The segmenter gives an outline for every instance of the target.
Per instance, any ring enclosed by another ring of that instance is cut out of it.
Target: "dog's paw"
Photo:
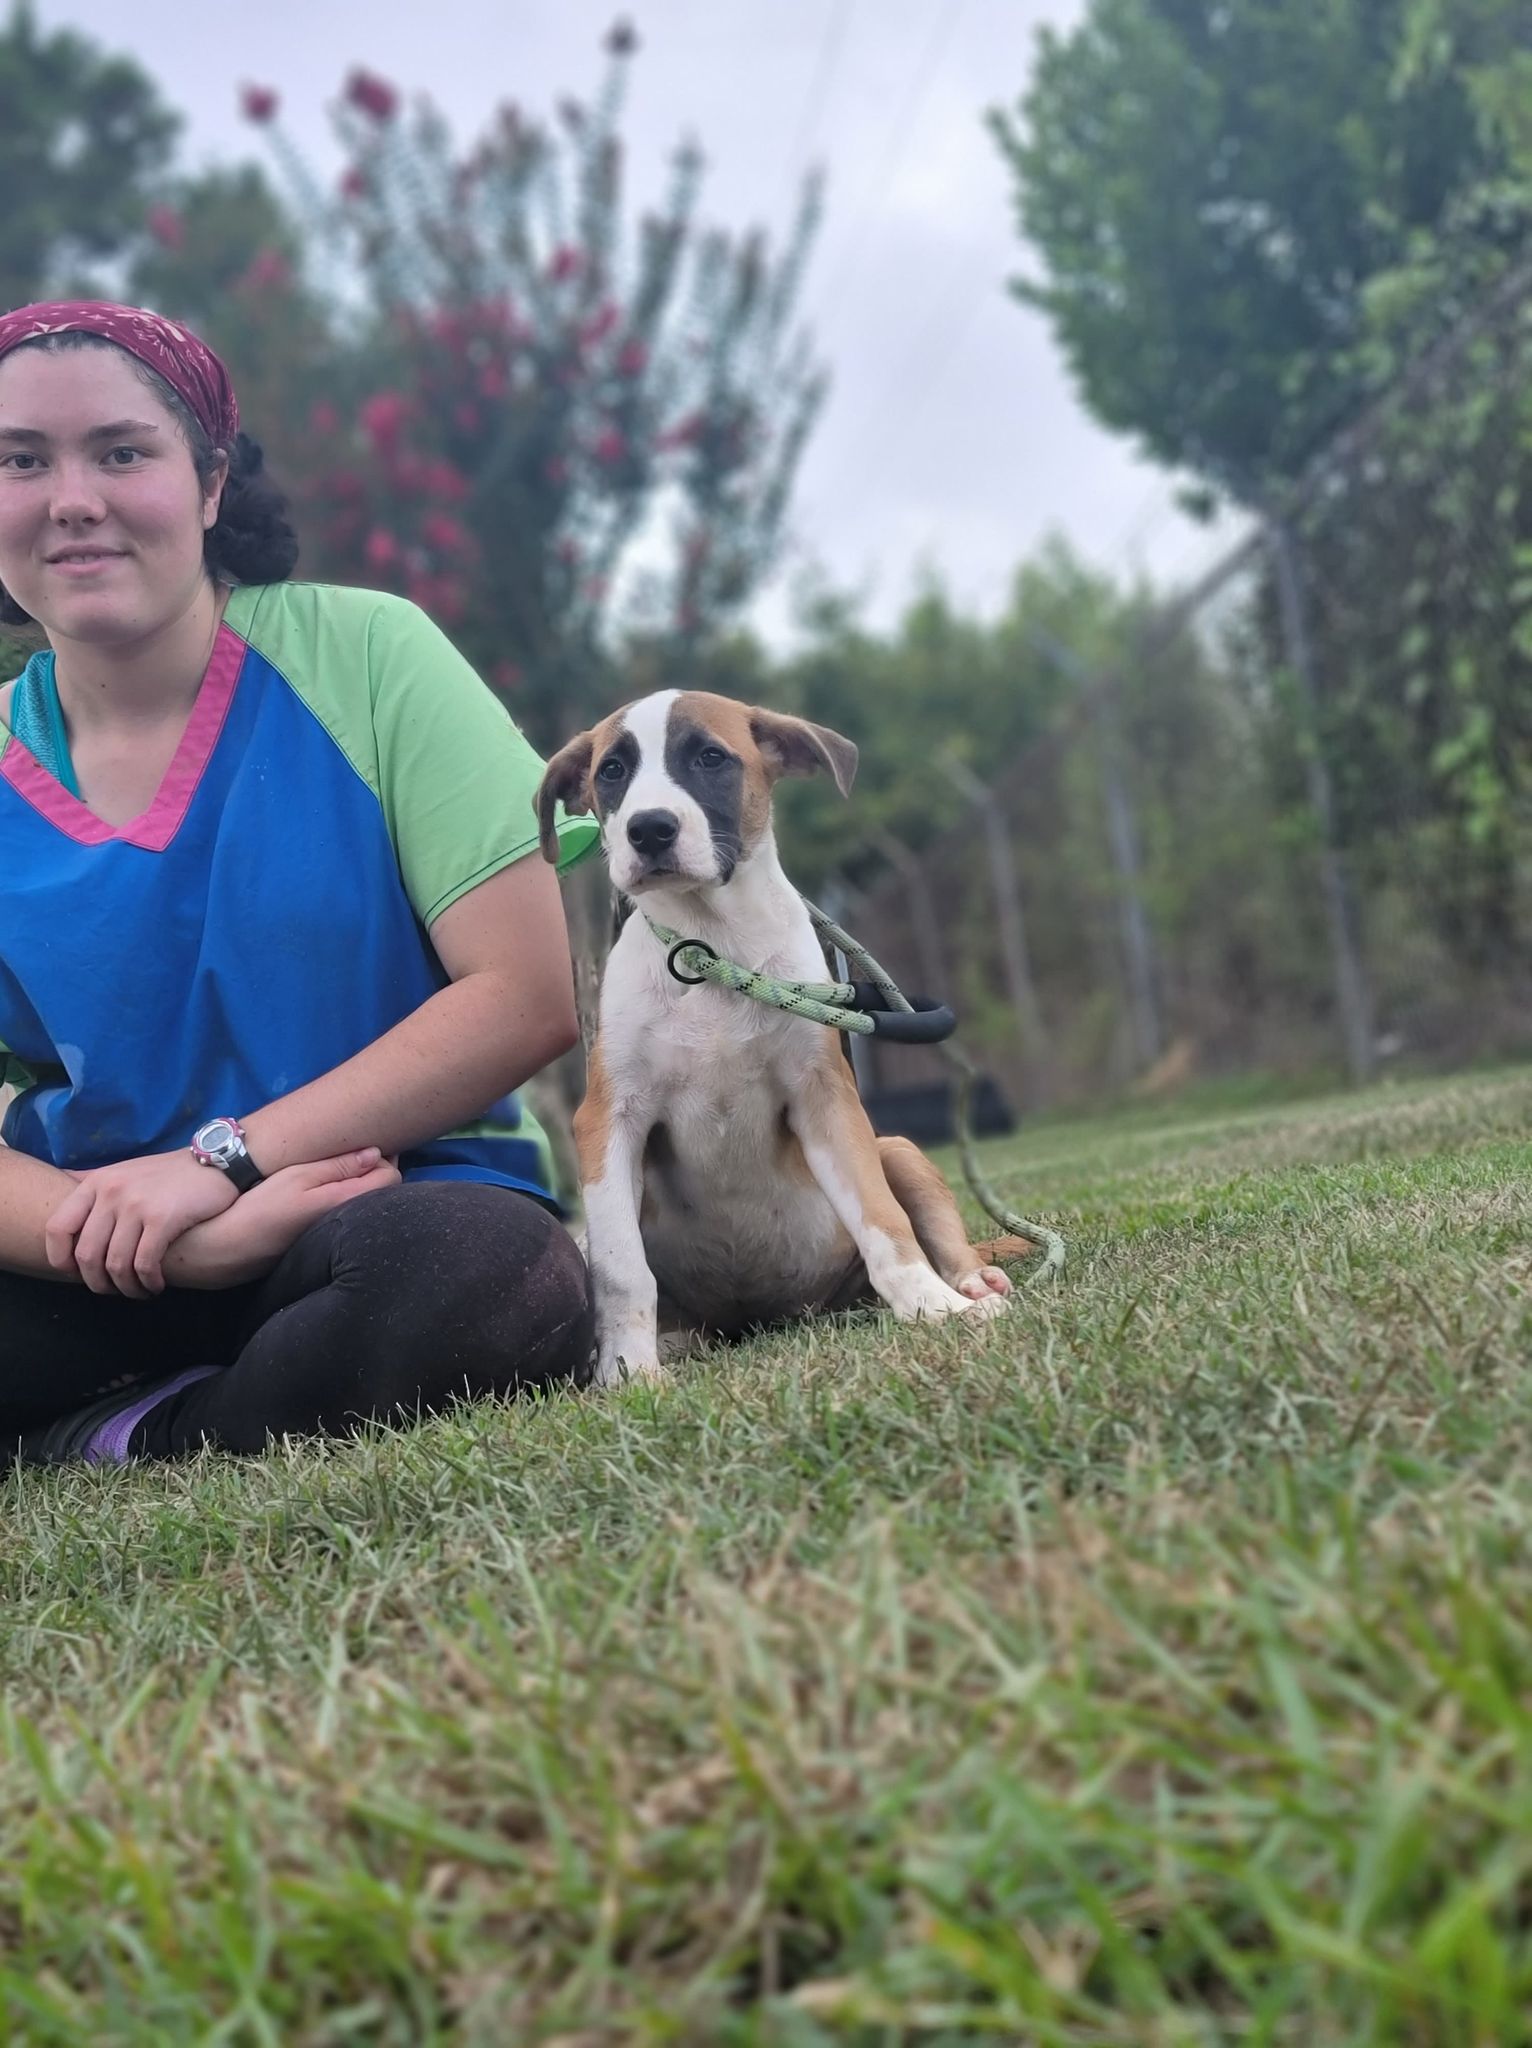
[[[957,1279],[954,1284],[959,1292],[973,1301],[981,1301],[988,1295],[1005,1298],[1015,1291],[1010,1277],[997,1265],[987,1265],[976,1268],[970,1273]]]
[[[670,1377],[652,1342],[648,1346],[632,1343],[599,1350],[591,1382],[592,1387],[600,1389],[614,1388],[628,1382],[660,1383]]]
[[[932,1269],[907,1265],[892,1281],[884,1297],[897,1319],[908,1322],[944,1320],[953,1316],[960,1316],[981,1322],[1005,1311],[1006,1297],[985,1287],[977,1297],[948,1286]]]

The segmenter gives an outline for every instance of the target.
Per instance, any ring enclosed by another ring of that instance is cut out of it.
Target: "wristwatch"
[[[249,1192],[265,1178],[246,1148],[244,1129],[235,1118],[219,1117],[206,1122],[195,1132],[191,1141],[191,1151],[200,1164],[217,1168],[229,1178],[240,1193]]]

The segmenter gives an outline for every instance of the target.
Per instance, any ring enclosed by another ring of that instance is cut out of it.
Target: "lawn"
[[[779,2043],[1489,2043],[1525,2041],[1532,2002],[1532,1072],[1514,1071],[1224,1114],[1189,1109],[1054,1126],[986,1150],[1002,1192],[1069,1235],[1069,1278],[981,1333],[897,1328],[869,1317],[822,1324],[693,1363],[670,1388],[486,1408],[350,1446],[164,1468],[0,1479],[0,2041],[57,2044]]]

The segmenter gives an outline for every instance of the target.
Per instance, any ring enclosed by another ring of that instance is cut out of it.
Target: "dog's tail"
[[[975,1245],[973,1249],[982,1264],[1003,1264],[1036,1257],[1041,1247],[1028,1239],[1015,1235],[1008,1235]]]

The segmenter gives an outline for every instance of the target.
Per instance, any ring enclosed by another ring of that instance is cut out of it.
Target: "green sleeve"
[[[368,624],[368,667],[380,797],[411,904],[426,927],[466,892],[539,846],[534,799],[545,765],[502,706],[455,647],[419,608],[401,599],[377,602]],[[560,872],[593,847],[598,829],[591,820],[559,818]]]

